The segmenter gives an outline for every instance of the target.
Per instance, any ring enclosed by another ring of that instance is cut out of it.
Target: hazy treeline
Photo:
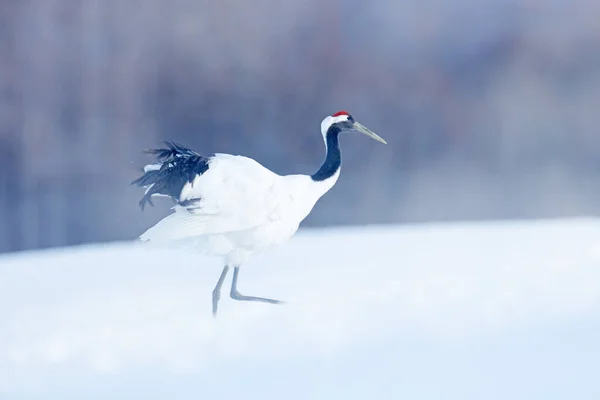
[[[157,207],[142,213],[136,204],[142,192],[128,185],[146,160],[141,151],[163,140],[177,140],[203,153],[224,152],[249,155],[279,173],[313,173],[324,156],[319,124],[324,116],[344,108],[389,141],[386,147],[361,137],[343,137],[344,169],[338,185],[320,202],[306,222],[312,225],[574,215],[596,213],[600,208],[600,5],[597,1],[489,0],[426,1],[306,0],[296,2],[224,0],[1,0],[0,11],[0,251],[4,251],[134,237],[168,211],[168,201],[156,201]]]

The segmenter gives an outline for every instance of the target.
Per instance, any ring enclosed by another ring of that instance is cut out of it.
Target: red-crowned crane
[[[263,302],[275,304],[282,303],[277,300],[240,294],[237,289],[239,269],[251,254],[271,248],[287,240],[295,234],[300,224],[311,211],[316,202],[335,184],[339,176],[341,164],[341,154],[339,144],[339,134],[355,132],[360,133],[385,144],[385,140],[358,122],[348,112],[340,111],[325,118],[320,125],[326,148],[326,156],[320,168],[313,175],[277,175],[254,160],[243,156],[220,154],[206,157],[178,144],[167,142],[167,148],[147,151],[157,156],[157,163],[145,166],[143,175],[131,183],[147,189],[139,204],[143,210],[145,203],[151,203],[151,196],[169,196],[175,201],[174,212],[163,219],[140,236],[141,241],[154,243],[183,242],[207,254],[221,256],[224,260],[224,267],[212,293],[213,315],[216,315],[222,285],[230,267],[234,269],[230,295],[234,300]]]

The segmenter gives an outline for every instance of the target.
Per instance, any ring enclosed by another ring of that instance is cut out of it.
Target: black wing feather
[[[143,210],[146,203],[152,205],[151,196],[155,194],[165,195],[171,197],[174,201],[179,202],[179,197],[184,185],[193,181],[197,175],[201,175],[209,169],[208,163],[211,157],[205,157],[186,147],[173,142],[164,142],[167,148],[151,149],[145,152],[149,154],[155,155],[158,162],[161,166],[156,170],[150,170],[146,172],[140,177],[132,182],[131,184],[136,186],[150,188],[140,201],[140,206]]]

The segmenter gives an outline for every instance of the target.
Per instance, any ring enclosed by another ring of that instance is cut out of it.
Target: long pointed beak
[[[354,122],[353,127],[356,131],[364,134],[375,140],[384,144],[388,143],[382,138],[378,135],[363,125],[357,122]]]

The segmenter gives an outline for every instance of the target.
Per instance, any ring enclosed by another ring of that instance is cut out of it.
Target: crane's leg
[[[225,278],[227,274],[229,269],[229,265],[225,265],[217,283],[212,293],[213,316],[214,317],[216,317],[217,312],[217,308],[220,297],[220,292]]]
[[[237,282],[239,271],[239,267],[235,267],[234,272],[230,295],[233,299],[241,301],[253,301],[269,303],[274,304],[282,304],[283,302],[278,300],[267,298],[258,297],[252,296],[247,296],[240,294],[237,290]]]

